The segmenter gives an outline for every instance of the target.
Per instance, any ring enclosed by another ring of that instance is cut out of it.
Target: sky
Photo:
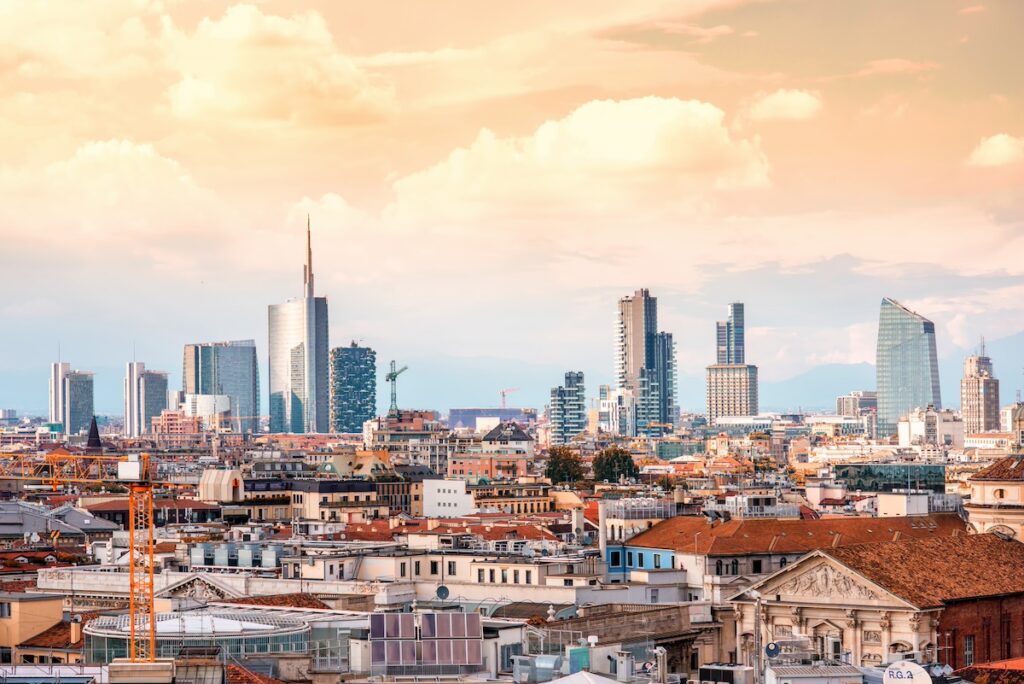
[[[614,302],[642,286],[659,298],[660,327],[674,333],[681,374],[697,378],[714,353],[714,323],[734,299],[747,302],[748,356],[768,382],[800,376],[824,365],[873,363],[878,300],[892,296],[936,321],[941,355],[968,354],[982,334],[995,341],[1024,331],[1024,83],[1018,29],[1024,22],[1024,3],[965,0],[630,0],[369,2],[339,1],[97,0],[87,3],[0,0],[0,406],[45,408],[47,367],[57,356],[97,373],[97,410],[118,412],[123,364],[134,357],[180,381],[181,347],[187,342],[254,338],[266,359],[266,306],[301,294],[305,217],[312,222],[318,292],[329,298],[332,345],[358,340],[411,367],[399,384],[420,405],[494,404],[501,387],[522,386],[510,399],[538,407],[563,370],[583,369],[591,388],[612,378]],[[1004,369],[1004,384],[1020,386],[1020,369]]]

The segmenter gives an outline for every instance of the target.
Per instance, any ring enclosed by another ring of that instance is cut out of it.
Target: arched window
[[[784,568],[786,567],[788,563],[788,559],[786,557],[782,557],[780,560],[780,568]]]
[[[1001,499],[1005,498],[1006,494],[1005,489],[996,488],[993,493],[994,498]]]
[[[737,559],[733,559],[731,562],[731,575],[739,575],[739,564]]]
[[[720,577],[723,573],[723,564],[722,560],[717,560],[715,566],[715,574]]]

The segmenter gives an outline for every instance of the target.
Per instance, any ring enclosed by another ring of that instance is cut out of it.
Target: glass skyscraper
[[[353,341],[349,347],[341,347],[331,350],[330,357],[331,381],[331,430],[335,432],[348,433],[361,433],[365,421],[373,419],[376,414],[376,352],[368,347],[360,347]]]
[[[183,362],[183,393],[187,395],[222,395],[230,398],[230,415],[223,427],[230,426],[233,431],[241,433],[259,432],[259,381],[258,356],[254,340],[233,341],[190,344],[185,346]]]
[[[68,371],[63,378],[63,423],[65,434],[70,435],[76,435],[87,430],[94,415],[94,388],[93,373],[85,371]]]
[[[896,433],[899,419],[915,408],[924,408],[930,405],[941,409],[941,400],[934,323],[890,298],[884,298],[881,303],[876,354],[877,400],[878,405],[877,432],[880,437],[885,437]]]
[[[143,362],[132,361],[127,364],[124,386],[125,412],[124,437],[135,438],[150,432],[152,418],[159,415],[167,407],[168,389],[167,373],[146,370]]]
[[[651,297],[648,289],[639,289],[632,295],[621,298],[618,304],[616,338],[616,372],[618,389],[632,393],[637,408],[635,427],[638,433],[659,436],[668,431],[665,426],[674,425],[678,418],[678,407],[676,402],[675,348],[672,334],[658,331],[657,298]]]
[[[720,321],[716,323],[717,341],[717,364],[745,364],[745,315],[743,303],[736,302],[729,304],[727,321]]]
[[[269,346],[270,432],[311,433],[329,431],[329,415],[328,310],[326,297],[315,297],[310,230],[307,222],[307,260],[304,269],[304,292],[302,298],[271,306],[268,312]]]

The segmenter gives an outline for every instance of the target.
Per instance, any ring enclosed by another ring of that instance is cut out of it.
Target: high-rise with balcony
[[[144,363],[132,361],[127,364],[124,385],[125,417],[124,422],[124,437],[135,438],[151,432],[151,421],[167,408],[168,386],[167,373],[147,370]]]
[[[658,331],[657,310],[657,298],[651,296],[648,289],[639,289],[632,295],[621,298],[618,304],[616,327],[616,376],[618,390],[631,392],[635,398],[636,412],[635,428],[638,433],[654,435],[664,434],[666,426],[675,425],[679,414],[676,396],[675,347],[672,334]]]
[[[332,432],[351,433],[362,433],[364,422],[374,418],[376,414],[376,352],[372,349],[360,346],[354,340],[350,346],[332,349],[330,354],[331,410],[331,428]]]
[[[583,372],[571,371],[565,374],[564,385],[552,388],[550,403],[550,417],[551,445],[562,445],[571,442],[573,438],[586,430],[588,425],[585,396],[584,376]]]
[[[184,347],[183,364],[183,394],[187,396],[219,396],[228,398],[229,406],[227,414],[221,417],[221,428],[230,428],[233,432],[252,433],[260,431],[259,414],[260,407],[258,357],[254,340],[232,341],[188,344]]]
[[[728,316],[726,320],[716,322],[716,363],[706,368],[706,416],[709,423],[713,425],[715,420],[721,417],[752,416],[759,412],[758,367],[745,362],[745,308],[743,303],[735,302],[728,305]]]
[[[961,412],[964,424],[964,430],[967,435],[1000,430],[999,381],[994,377],[992,360],[985,353],[984,341],[982,341],[979,353],[965,359],[963,376],[961,380]]]
[[[328,309],[326,297],[315,297],[310,229],[307,221],[307,246],[302,297],[269,307],[268,317],[269,345],[270,431],[275,432],[306,433],[328,432],[329,428],[329,408]]]
[[[941,409],[941,399],[934,323],[892,299],[884,298],[881,302],[876,353],[876,371],[878,408],[877,433],[881,438],[896,434],[899,419],[913,410],[930,406]]]

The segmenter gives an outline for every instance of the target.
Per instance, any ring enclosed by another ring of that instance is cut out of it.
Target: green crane
[[[386,382],[391,383],[391,402],[389,412],[389,416],[397,415],[398,411],[397,400],[397,380],[399,375],[409,369],[407,365],[396,370],[396,363],[393,359],[390,363],[390,370],[385,377]]]

